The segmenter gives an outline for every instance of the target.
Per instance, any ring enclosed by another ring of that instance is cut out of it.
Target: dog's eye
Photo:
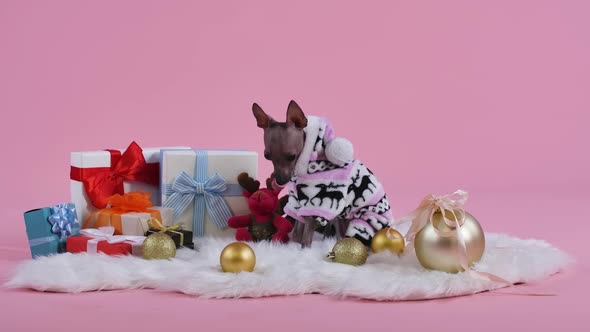
[[[292,154],[290,155],[289,155],[286,157],[287,161],[291,162],[294,161],[295,161],[296,157],[297,156]]]
[[[264,154],[264,158],[267,160],[271,160],[271,157],[269,152],[265,152]]]

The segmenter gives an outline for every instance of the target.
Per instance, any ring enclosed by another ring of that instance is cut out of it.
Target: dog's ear
[[[269,127],[272,119],[267,115],[257,103],[252,104],[252,111],[257,122],[257,127],[265,129]]]
[[[301,108],[299,106],[295,101],[291,100],[288,106],[286,122],[289,126],[293,125],[297,128],[302,129],[307,126],[307,119]]]

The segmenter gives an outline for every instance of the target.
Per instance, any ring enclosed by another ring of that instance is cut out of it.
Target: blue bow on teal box
[[[74,205],[70,203],[63,203],[55,206],[31,210],[24,213],[27,234],[32,257],[53,255],[52,254],[62,253],[66,251],[66,241],[67,237],[79,234],[80,226]]]
[[[232,216],[232,212],[223,196],[242,196],[243,188],[237,184],[229,184],[219,175],[208,176],[208,158],[207,151],[201,150],[196,150],[195,174],[194,178],[185,172],[181,172],[172,183],[163,185],[163,190],[167,198],[162,205],[173,209],[175,219],[187,209],[192,202],[194,202],[193,213],[193,233],[194,237],[203,236],[205,231],[204,228],[206,215],[208,214],[211,220],[217,227],[222,229],[227,227],[227,221]]]

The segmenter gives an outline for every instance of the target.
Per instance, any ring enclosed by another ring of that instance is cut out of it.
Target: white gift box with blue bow
[[[161,151],[160,161],[162,206],[174,209],[174,224],[181,224],[185,230],[192,230],[194,237],[210,236],[219,237],[235,237],[235,230],[227,227],[227,220],[234,215],[250,214],[246,198],[242,195],[243,189],[237,182],[237,178],[240,173],[247,172],[251,177],[257,178],[258,155],[256,152],[239,150],[197,150],[165,149]]]

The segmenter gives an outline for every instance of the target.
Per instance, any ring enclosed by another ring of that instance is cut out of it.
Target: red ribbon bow
[[[72,180],[83,182],[86,191],[92,204],[99,209],[107,207],[107,199],[115,194],[124,194],[123,181],[137,181],[152,185],[158,185],[159,179],[159,163],[146,163],[141,147],[136,142],[132,142],[123,154],[117,150],[107,150],[111,155],[111,167],[80,168],[72,166],[70,176]]]

